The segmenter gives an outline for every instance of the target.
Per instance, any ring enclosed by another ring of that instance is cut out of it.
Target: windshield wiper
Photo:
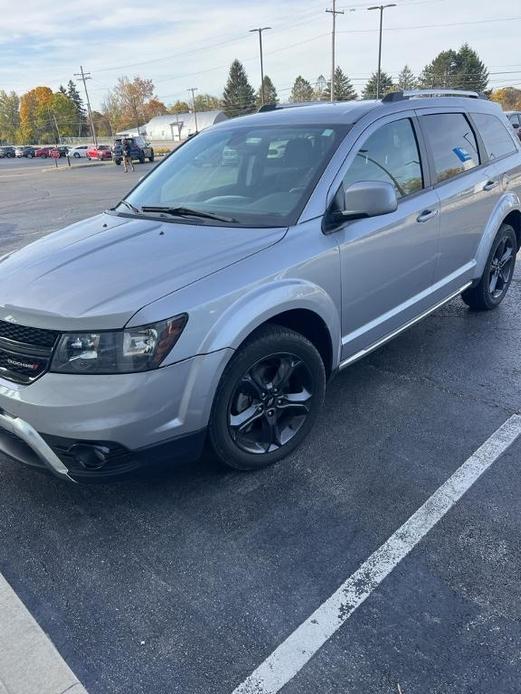
[[[157,206],[142,206],[142,212],[153,212],[164,213],[172,216],[187,217],[191,216],[194,217],[204,218],[229,223],[236,223],[239,221],[232,217],[225,217],[202,211],[180,206],[179,207]]]
[[[140,210],[129,202],[127,200],[123,199],[124,200],[121,200],[119,204],[123,204],[124,205],[133,212],[140,215],[141,211]]]

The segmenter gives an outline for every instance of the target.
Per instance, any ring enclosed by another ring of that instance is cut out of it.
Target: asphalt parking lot
[[[122,693],[229,694],[387,540],[502,424],[521,409],[521,274],[519,268],[506,300],[497,311],[486,314],[470,312],[458,298],[365,359],[339,374],[329,387],[325,409],[312,435],[298,452],[280,465],[251,475],[224,470],[209,456],[193,465],[105,485],[75,486],[0,459],[0,569],[91,694]],[[288,694],[519,694],[521,677],[521,437],[501,456],[398,565],[283,689]],[[146,163],[128,174],[111,164],[60,171],[41,171],[48,163],[0,160],[0,254],[21,246],[57,228],[110,207],[152,166]]]

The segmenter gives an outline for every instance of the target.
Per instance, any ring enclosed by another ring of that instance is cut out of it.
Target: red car
[[[51,156],[51,150],[55,148],[53,147],[50,146],[46,147],[37,148],[34,154],[35,157],[39,157],[46,158]]]
[[[98,147],[93,146],[86,150],[86,155],[87,159],[110,160],[112,159],[111,151],[110,146],[104,144],[96,146]]]

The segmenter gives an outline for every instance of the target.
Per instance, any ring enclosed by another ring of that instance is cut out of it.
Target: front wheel
[[[326,374],[322,358],[313,344],[300,334],[278,325],[267,325],[254,333],[237,352],[225,369],[215,396],[209,426],[209,438],[213,449],[218,458],[229,467],[244,470],[260,469],[279,461],[298,447],[311,429],[322,406],[325,394]]]
[[[504,299],[511,283],[515,266],[517,249],[517,238],[514,230],[509,224],[503,224],[500,228],[493,243],[483,274],[478,284],[462,292],[462,300],[471,308],[477,310],[491,310],[497,307]]]

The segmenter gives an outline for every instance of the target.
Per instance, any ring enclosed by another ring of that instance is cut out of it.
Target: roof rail
[[[483,94],[473,91],[453,89],[420,89],[391,92],[382,99],[382,102],[386,103],[404,100],[412,98],[431,97],[441,97],[450,96],[480,99],[486,99],[487,97]]]
[[[329,103],[324,101],[308,101],[306,102],[284,103],[283,104],[277,103],[271,103],[262,105],[258,110],[257,113],[269,112],[274,110],[278,110],[290,108],[294,108],[307,106],[314,105]]]

